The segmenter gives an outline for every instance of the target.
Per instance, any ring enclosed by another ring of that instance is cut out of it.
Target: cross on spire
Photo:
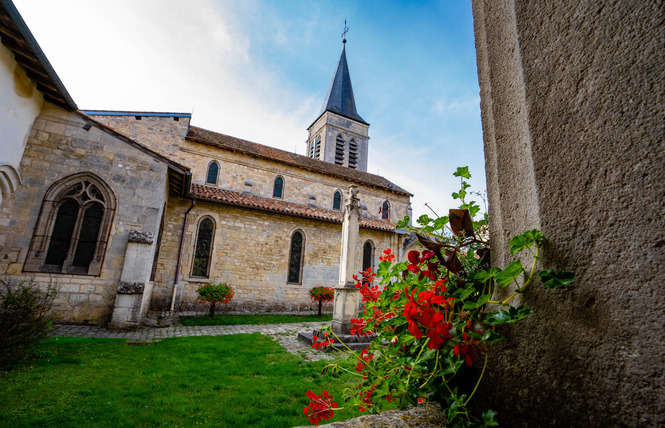
[[[346,35],[349,30],[348,26],[347,28],[347,23],[346,18],[344,24],[344,29],[342,35],[341,35],[344,45],[346,42]]]

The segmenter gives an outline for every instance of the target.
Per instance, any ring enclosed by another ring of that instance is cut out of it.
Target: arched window
[[[301,231],[296,231],[292,234],[289,258],[288,276],[287,283],[301,284],[302,280],[302,270],[304,259],[304,246],[305,242],[304,235]]]
[[[45,196],[23,270],[29,272],[41,271],[45,272],[92,275],[100,274],[116,204],[114,195],[103,180],[91,173],[79,173],[65,178],[51,186]]]
[[[342,136],[340,135],[336,138],[335,155],[335,164],[342,165],[344,164],[345,150],[345,142]]]
[[[194,277],[203,277],[207,278],[209,276],[209,272],[213,240],[214,232],[214,223],[212,219],[206,216],[199,224],[194,255],[191,275]]]
[[[341,208],[342,195],[340,191],[335,191],[333,199],[333,209],[336,210],[340,210]]]
[[[390,220],[390,205],[388,201],[384,201],[383,205],[382,203],[381,213],[382,219],[386,220]]]
[[[217,184],[219,169],[219,164],[215,161],[214,161],[209,164],[206,182],[208,184],[216,185]]]
[[[283,196],[283,190],[284,180],[282,177],[278,176],[274,179],[273,197],[282,198]]]
[[[367,240],[363,245],[362,268],[363,272],[370,268],[374,271],[374,262],[373,264],[374,256],[374,246],[371,240]]]

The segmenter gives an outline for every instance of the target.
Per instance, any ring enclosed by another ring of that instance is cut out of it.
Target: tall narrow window
[[[214,161],[209,164],[206,182],[208,184],[216,185],[217,184],[219,169],[219,164],[215,161]]]
[[[340,210],[341,208],[341,204],[342,196],[340,191],[335,191],[333,199],[333,209],[336,210]]]
[[[357,167],[358,147],[357,143],[353,140],[352,139],[349,143],[349,152],[348,167],[356,169]]]
[[[382,219],[386,220],[390,220],[390,205],[388,201],[384,201],[381,208],[381,213]]]
[[[93,275],[100,275],[107,242],[109,236],[116,203],[115,198],[105,182],[92,173],[78,173],[57,182],[46,192],[40,213],[24,266],[24,271],[29,272],[42,271],[46,272]]]
[[[204,218],[199,225],[194,256],[192,271],[192,277],[208,277],[210,264],[212,246],[214,230],[214,222],[209,218]]]
[[[304,250],[304,234],[300,231],[295,231],[292,236],[289,258],[288,277],[287,282],[289,283],[300,284],[302,279],[303,256]]]
[[[338,136],[336,140],[335,155],[335,163],[339,165],[343,165],[344,163],[345,151],[345,142],[341,135],[339,136]]]
[[[273,193],[273,197],[282,198],[283,196],[283,189],[284,181],[282,177],[279,176],[275,178],[274,183]]]
[[[362,267],[362,271],[365,272],[368,268],[374,269],[373,263],[374,255],[374,246],[372,242],[368,239],[363,246]]]

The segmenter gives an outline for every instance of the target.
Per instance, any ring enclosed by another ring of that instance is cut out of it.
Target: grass
[[[318,374],[327,362],[307,362],[287,352],[278,344],[260,334],[244,335],[192,337],[166,339],[153,346],[128,346],[122,339],[52,338],[39,343],[35,349],[40,357],[9,372],[0,372],[0,426],[23,427],[47,426],[90,427],[220,426],[291,427],[310,423],[303,415],[303,408],[309,403],[305,392],[310,389],[319,395],[325,388],[343,407],[342,392],[344,388],[357,386],[357,378],[349,373],[336,379]],[[359,415],[356,409],[348,408],[337,412],[334,420],[343,420]],[[342,363],[353,372],[353,362]]]
[[[332,314],[322,314],[321,318],[317,314],[309,315],[273,314],[242,314],[238,315],[226,314],[219,314],[214,316],[211,321],[208,316],[180,318],[180,325],[189,326],[216,325],[235,325],[258,324],[267,324],[290,323],[323,321],[323,322],[332,320]]]

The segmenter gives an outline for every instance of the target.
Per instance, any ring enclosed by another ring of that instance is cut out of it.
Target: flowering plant
[[[487,367],[487,356],[491,343],[505,338],[495,330],[497,325],[518,322],[534,312],[525,305],[514,306],[510,303],[538,278],[547,288],[559,288],[571,284],[574,274],[548,269],[537,273],[536,269],[545,239],[538,230],[527,231],[509,241],[511,254],[527,254],[533,264],[527,273],[519,258],[503,269],[490,266],[487,213],[480,220],[473,220],[481,209],[474,201],[466,202],[469,175],[468,168],[458,168],[454,175],[461,179],[461,190],[452,196],[461,202],[460,209],[451,209],[448,216],[432,218],[424,214],[417,219],[418,227],[411,227],[408,216],[395,226],[415,232],[422,249],[409,251],[406,261],[398,262],[390,249],[383,251],[377,273],[363,272],[363,279],[381,277],[379,287],[361,279],[356,286],[360,291],[365,307],[362,318],[352,320],[354,334],[360,336],[377,335],[368,348],[359,353],[347,350],[357,361],[356,374],[359,378],[359,389],[345,390],[344,399],[364,412],[376,413],[390,403],[401,408],[430,400],[439,402],[446,413],[449,427],[468,426],[496,426],[496,412],[487,409],[478,417],[470,414],[467,405],[477,389]],[[334,363],[325,367],[332,372],[343,370],[354,373]],[[507,294],[504,289],[512,285],[515,291]],[[495,294],[506,297],[492,299]]]
[[[322,286],[312,288],[309,292],[311,297],[314,301],[318,301],[318,316],[321,317],[322,313],[322,302],[327,301],[332,301],[334,298],[334,288]]]
[[[225,283],[221,283],[216,284],[209,282],[197,288],[198,300],[199,303],[211,303],[209,318],[213,320],[215,309],[215,303],[228,303],[233,297],[235,293],[233,288]]]

